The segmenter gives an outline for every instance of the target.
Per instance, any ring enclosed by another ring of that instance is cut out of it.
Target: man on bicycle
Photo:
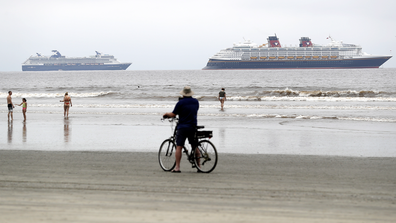
[[[183,90],[179,93],[183,96],[175,106],[173,111],[164,114],[163,117],[167,118],[168,117],[175,117],[177,114],[179,117],[179,123],[177,128],[176,139],[176,146],[177,144],[175,156],[176,160],[176,166],[172,172],[176,173],[180,173],[180,163],[182,155],[182,149],[185,143],[185,140],[188,138],[190,144],[192,144],[192,148],[194,148],[193,143],[194,145],[194,135],[196,130],[197,122],[197,115],[199,107],[199,103],[197,99],[192,98],[193,92],[190,86],[185,86]]]

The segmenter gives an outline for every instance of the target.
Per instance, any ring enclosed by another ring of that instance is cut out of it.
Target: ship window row
[[[341,55],[339,52],[308,52],[302,53],[298,52],[276,52],[262,53],[264,52],[256,53],[252,52],[250,53],[245,53],[244,52],[243,57],[268,56],[337,56]],[[356,55],[357,54],[352,54],[348,56]],[[235,55],[236,56],[231,58],[233,58],[238,57]],[[346,55],[347,54],[342,54],[342,55]]]
[[[280,66],[285,65],[285,67],[290,66],[294,66],[303,65],[309,63],[306,61],[302,61],[282,62],[276,61],[278,62],[257,62],[257,66],[255,67],[260,67],[262,68],[266,66]],[[225,62],[227,63],[221,62],[214,62],[208,63],[208,66],[214,66],[227,67],[231,68],[235,66],[236,65],[239,67],[247,66],[251,67],[255,65],[256,63],[253,64],[249,62],[243,62],[238,61],[234,62]],[[328,61],[330,60],[323,61],[317,60],[313,65],[317,66],[330,65],[336,65],[334,64],[341,65],[349,65],[354,63],[354,61],[348,60],[338,60]],[[313,62],[308,62],[311,63]]]
[[[244,51],[242,52],[259,51],[352,51],[361,50],[361,48],[345,48],[347,47],[339,48],[331,48],[325,47],[327,48],[315,47],[308,47],[290,48],[272,47],[268,48],[248,48],[242,49],[234,48],[233,51],[237,52]]]

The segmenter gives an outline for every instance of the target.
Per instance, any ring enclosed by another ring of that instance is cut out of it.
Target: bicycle
[[[187,156],[188,161],[192,164],[192,168],[197,168],[197,172],[208,173],[212,172],[215,168],[217,164],[218,158],[217,151],[213,143],[208,140],[213,136],[212,131],[197,131],[202,128],[203,130],[204,126],[198,126],[194,136],[194,145],[196,145],[195,149],[191,148],[190,154],[186,146],[183,146],[183,151]],[[178,123],[178,118],[169,118],[169,122],[171,123],[171,128],[173,128],[173,123],[177,123],[173,131],[173,135],[169,138],[163,141],[159,149],[158,157],[160,166],[164,171],[171,171],[175,168],[176,162],[175,156],[176,148],[176,134]]]

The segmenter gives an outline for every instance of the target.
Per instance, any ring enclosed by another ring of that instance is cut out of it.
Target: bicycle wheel
[[[160,166],[164,171],[169,171],[173,170],[176,164],[175,155],[176,149],[176,145],[174,141],[170,139],[166,139],[168,140],[163,141],[159,149],[158,157]]]
[[[204,173],[208,173],[212,172],[215,168],[218,160],[217,151],[214,145],[208,140],[202,140],[198,142],[198,146],[195,152],[194,162],[197,169],[202,172]]]

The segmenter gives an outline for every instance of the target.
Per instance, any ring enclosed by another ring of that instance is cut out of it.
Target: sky
[[[50,56],[55,48],[63,55],[70,57],[81,57],[95,55],[95,51],[114,55],[120,62],[133,62],[127,70],[190,70],[203,69],[209,58],[222,49],[230,47],[235,43],[248,39],[258,44],[267,43],[267,37],[276,34],[280,40],[282,46],[298,45],[300,37],[310,37],[314,44],[327,44],[329,35],[334,39],[349,43],[361,45],[365,53],[376,55],[393,55],[396,51],[396,1],[390,0],[272,0],[137,0],[0,0],[0,71],[21,71],[21,64],[32,55],[39,53]],[[392,58],[382,66],[388,68],[396,68],[396,59]]]

